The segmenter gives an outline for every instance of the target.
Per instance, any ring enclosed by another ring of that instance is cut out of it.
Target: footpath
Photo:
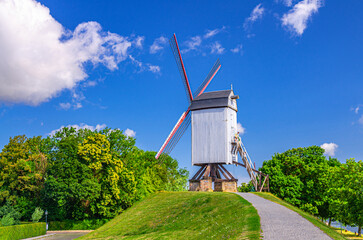
[[[298,240],[331,240],[331,238],[318,228],[297,213],[283,206],[260,197],[251,193],[235,193],[241,196],[253,205],[257,210],[260,217],[261,228],[263,232],[262,234],[264,240],[291,240],[289,239]]]

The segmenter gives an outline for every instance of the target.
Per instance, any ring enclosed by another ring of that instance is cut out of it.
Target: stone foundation
[[[224,180],[216,181],[214,184],[214,191],[223,192],[237,192],[237,179],[233,180]]]
[[[198,180],[189,180],[189,191],[205,191],[203,192],[213,191],[212,186],[212,178],[209,177],[204,179]]]
[[[200,181],[200,191],[213,191],[212,184],[212,178],[210,177],[202,179]]]
[[[200,191],[200,181],[198,180],[189,180],[189,191]]]

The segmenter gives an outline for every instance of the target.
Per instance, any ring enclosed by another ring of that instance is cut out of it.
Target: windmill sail
[[[155,157],[157,160],[162,153],[169,154],[173,149],[190,124],[191,119],[190,114],[190,110],[188,109],[187,111],[183,113],[172,130],[160,149],[158,153],[157,153]]]
[[[221,66],[220,61],[218,58],[216,62],[205,79],[197,90],[194,94],[196,97],[202,94],[211,81],[214,77],[220,68]]]
[[[184,65],[179,48],[176,38],[176,37],[175,33],[172,38],[170,40],[170,45],[173,52],[176,63],[178,67],[179,72],[183,82],[187,96],[189,104],[190,104],[193,99],[193,97],[189,83]]]

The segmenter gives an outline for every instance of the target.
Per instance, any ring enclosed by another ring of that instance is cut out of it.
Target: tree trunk
[[[328,226],[330,227],[331,225],[331,218],[329,218]]]
[[[359,226],[358,229],[358,236],[361,236],[361,232],[362,226]]]

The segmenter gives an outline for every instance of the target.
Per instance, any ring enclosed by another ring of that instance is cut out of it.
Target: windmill
[[[156,155],[156,159],[170,153],[178,142],[191,123],[192,127],[192,165],[199,166],[199,170],[189,181],[189,190],[194,191],[211,191],[214,182],[214,191],[229,191],[233,192],[237,191],[237,179],[226,169],[224,165],[235,164],[246,168],[256,191],[262,191],[266,182],[268,190],[268,176],[259,171],[254,168],[251,160],[244,146],[237,133],[237,102],[238,96],[234,94],[233,90],[228,90],[209,92],[204,92],[208,85],[219,70],[221,66],[219,59],[216,62],[205,79],[197,90],[192,94],[185,68],[175,34],[169,41],[175,58],[182,81],[184,85],[189,105],[186,111],[181,116]],[[238,154],[241,156],[242,162],[238,162]]]

